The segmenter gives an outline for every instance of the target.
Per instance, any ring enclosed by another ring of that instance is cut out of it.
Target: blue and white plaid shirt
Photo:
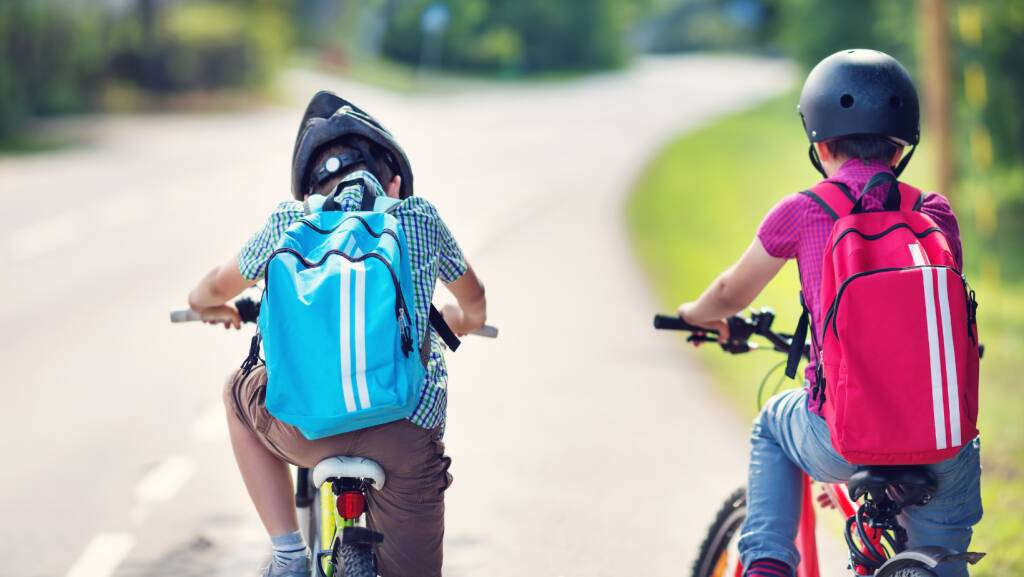
[[[447,399],[447,372],[440,339],[429,325],[429,309],[437,279],[449,284],[461,277],[467,271],[467,264],[459,246],[432,204],[421,197],[410,197],[399,204],[392,212],[404,230],[408,245],[416,304],[417,323],[421,330],[421,341],[429,334],[431,348],[419,404],[408,420],[421,427],[429,429],[444,427]],[[264,265],[288,228],[306,214],[304,203],[292,200],[280,203],[270,215],[263,227],[246,242],[238,256],[240,272],[247,280],[262,280],[264,273]],[[357,184],[344,188],[340,197],[341,208],[345,211],[359,211],[363,187]],[[362,178],[372,187],[375,194],[382,197],[385,193],[376,178],[367,171],[358,171],[346,176],[351,180]]]

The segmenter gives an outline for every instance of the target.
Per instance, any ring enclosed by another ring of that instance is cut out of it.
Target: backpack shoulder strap
[[[900,195],[900,210],[904,212],[919,212],[926,196],[922,191],[912,186],[902,182],[898,183]]]
[[[429,321],[431,325],[451,351],[456,351],[460,345],[460,340],[444,319],[443,315],[431,303],[429,314]]]
[[[387,196],[376,196],[373,208],[375,212],[393,213],[397,208],[401,202],[401,200],[392,198]]]
[[[800,193],[814,200],[834,221],[849,214],[853,208],[855,200],[847,187],[839,183],[823,181],[815,186]]]

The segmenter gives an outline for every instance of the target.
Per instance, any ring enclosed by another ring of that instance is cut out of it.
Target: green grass
[[[628,222],[636,251],[666,311],[673,310],[678,303],[695,298],[719,273],[734,262],[753,239],[760,220],[781,197],[816,183],[816,173],[806,159],[807,144],[795,110],[796,95],[790,94],[725,119],[673,141],[654,158],[639,177],[628,205]],[[1001,286],[996,281],[974,274],[971,280],[979,295],[981,336],[988,350],[982,364],[981,428],[984,433],[984,460],[983,494],[987,516],[977,528],[973,549],[991,553],[973,573],[979,576],[1024,574],[1024,471],[1024,389],[1018,383],[1024,364],[1019,355],[1024,341],[1024,304],[1016,297],[1021,286]],[[726,396],[746,415],[755,415],[757,384],[782,357],[765,352],[735,357],[722,354],[716,347],[707,347],[699,353],[712,371]],[[796,268],[790,263],[760,297],[754,306],[772,306],[777,313],[776,329],[793,330],[800,311]],[[905,174],[905,180],[928,189],[930,158],[927,146],[922,146]],[[971,239],[969,210],[964,210],[965,238]],[[967,245],[967,263],[978,260]]]
[[[312,68],[353,79],[359,82],[394,92],[406,93],[439,92],[452,92],[467,88],[502,83],[530,84],[534,85],[553,84],[577,80],[592,73],[585,71],[556,71],[525,75],[513,71],[499,72],[477,72],[442,69],[421,72],[414,66],[392,60],[355,54],[344,56],[337,52],[326,51],[319,54],[307,51],[292,58],[297,65]]]
[[[41,136],[25,131],[29,133],[16,136],[0,137],[0,154],[5,156],[28,155],[64,149],[79,144],[74,138],[64,138],[50,134]]]

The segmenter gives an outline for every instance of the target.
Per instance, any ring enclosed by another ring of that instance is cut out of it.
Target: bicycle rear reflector
[[[365,510],[365,498],[361,491],[346,491],[337,497],[337,509],[342,518],[349,520],[354,520],[359,518]]]

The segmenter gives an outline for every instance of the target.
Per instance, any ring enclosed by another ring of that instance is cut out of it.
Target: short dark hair
[[[342,140],[331,143],[321,147],[313,157],[314,161],[309,165],[308,174],[312,175],[328,158],[342,154],[351,150],[357,150],[365,156],[370,156],[370,163],[362,163],[356,164],[335,175],[319,186],[314,183],[312,176],[307,176],[307,182],[311,183],[311,191],[323,194],[330,193],[332,189],[348,175],[358,170],[368,170],[379,182],[382,186],[386,186],[392,180],[396,173],[392,166],[388,153],[381,147],[360,136],[349,136]]]
[[[873,135],[853,135],[831,140],[825,143],[830,153],[837,158],[848,159],[856,158],[865,161],[890,161],[900,147],[893,141],[885,137]]]

